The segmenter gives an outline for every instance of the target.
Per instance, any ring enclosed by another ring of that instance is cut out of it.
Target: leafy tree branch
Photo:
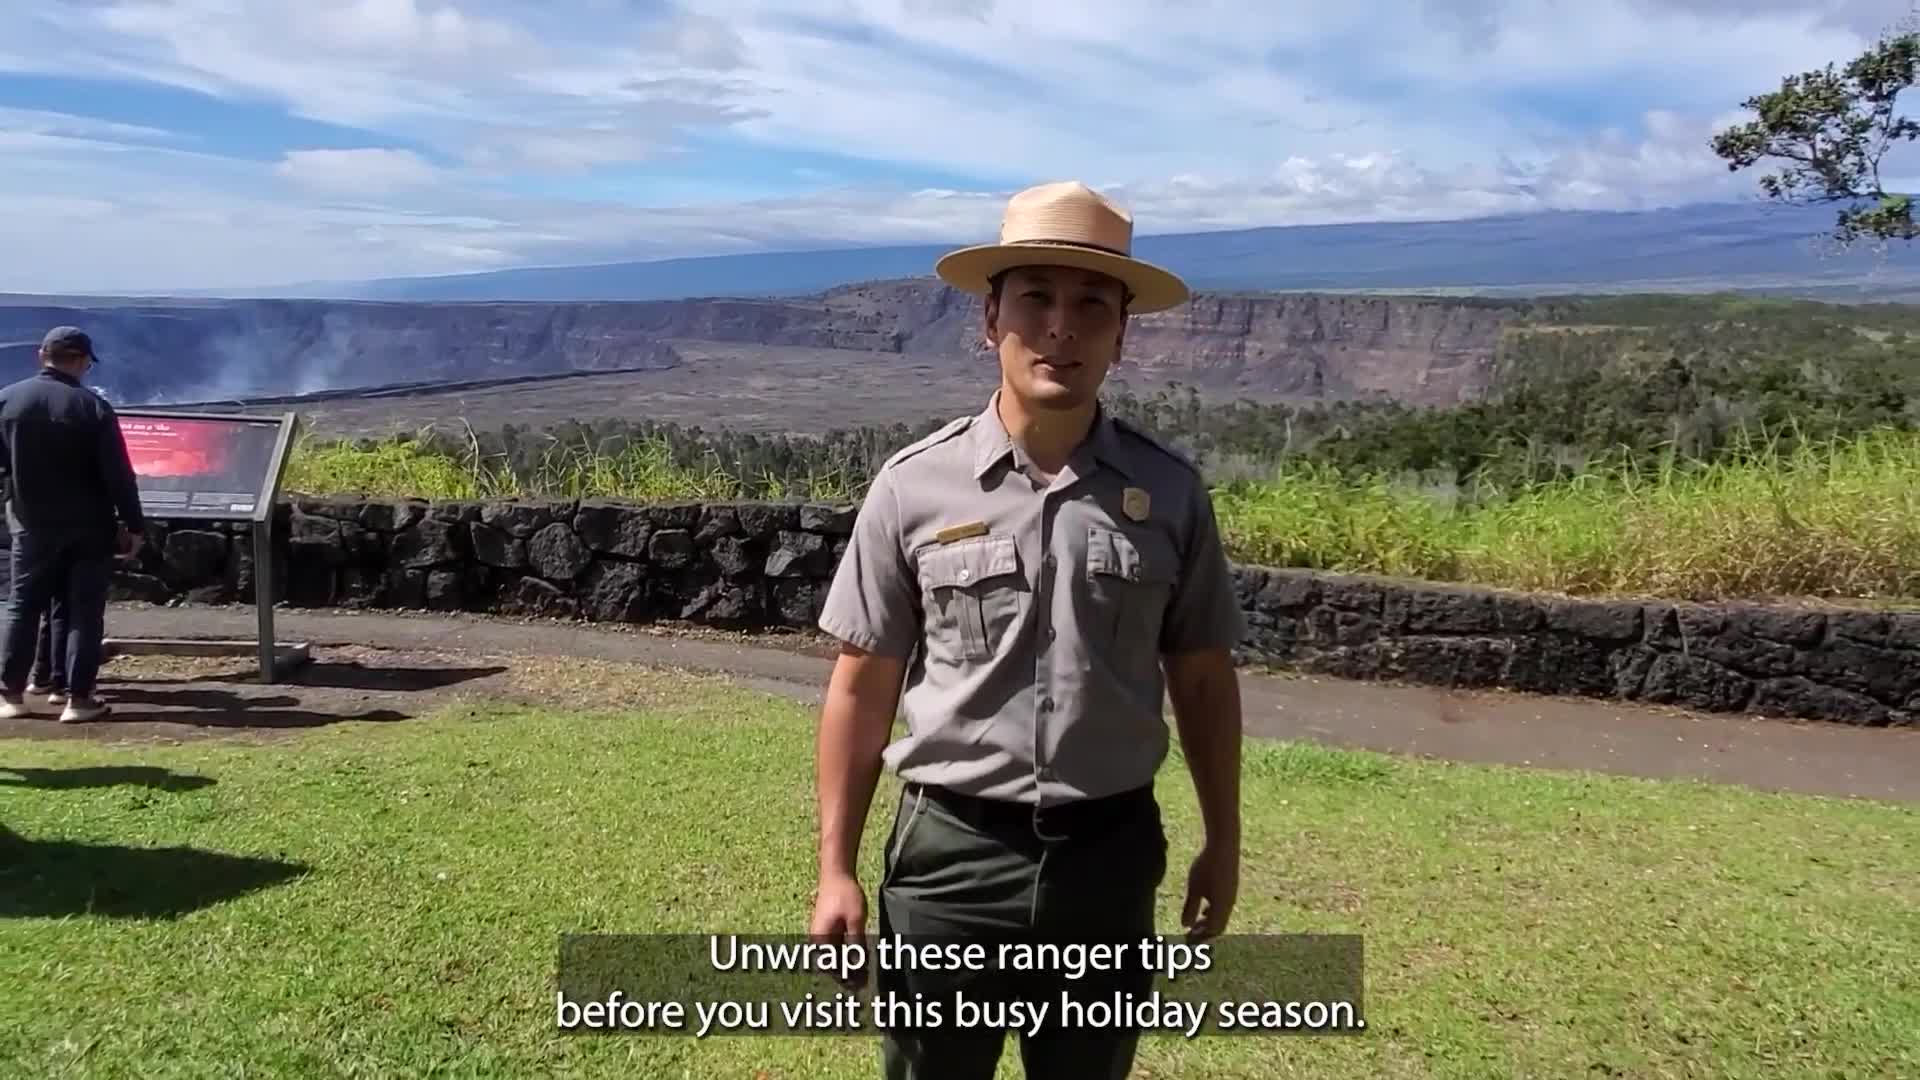
[[[1880,240],[1911,239],[1920,234],[1909,195],[1885,191],[1880,168],[1887,153],[1896,145],[1920,137],[1920,123],[1895,112],[1898,96],[1913,85],[1920,58],[1920,32],[1891,33],[1838,71],[1834,66],[1785,77],[1778,90],[1749,97],[1741,104],[1757,118],[1717,133],[1710,144],[1733,172],[1772,158],[1788,164],[1760,178],[1759,187],[1768,197],[1791,204],[1850,203],[1838,211],[1834,236],[1843,246],[1869,236]]]

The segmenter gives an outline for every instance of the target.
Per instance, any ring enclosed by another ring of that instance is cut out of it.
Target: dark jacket
[[[116,516],[129,530],[140,531],[145,527],[136,479],[115,412],[110,403],[67,374],[45,367],[36,375],[0,389],[0,467],[8,482],[11,529],[45,534],[113,531]]]

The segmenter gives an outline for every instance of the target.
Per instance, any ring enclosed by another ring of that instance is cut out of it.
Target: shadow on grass
[[[503,665],[463,667],[389,667],[342,663],[312,662],[289,672],[275,685],[404,693],[437,690],[505,673],[510,669]],[[197,684],[258,684],[258,675],[252,671],[230,672],[198,678],[138,678],[117,685],[138,686]]]
[[[114,687],[110,700],[115,706],[116,714],[122,711],[121,703],[145,703],[172,708],[218,710],[243,706],[253,710],[289,708],[301,704],[300,698],[289,695],[243,697],[231,691],[209,690],[149,690],[136,685]]]
[[[288,708],[302,703],[300,698],[290,695],[250,696],[232,691],[207,689],[150,689],[138,683],[116,684],[106,695],[113,708],[111,715],[85,726],[109,726],[118,721],[166,722],[208,727],[284,729],[316,727],[351,721],[390,722],[411,719],[410,714],[389,708],[355,712]]]
[[[387,667],[337,663],[314,663],[294,671],[286,681],[293,685],[327,688],[400,692],[416,692],[441,689],[505,673],[510,669],[503,665],[460,667]],[[219,681],[241,681],[251,676],[227,675]]]
[[[165,791],[190,791],[213,785],[216,780],[204,776],[174,773],[165,768],[153,766],[107,766],[52,769],[0,765],[0,786],[15,786],[54,790],[110,787],[126,785],[142,786]],[[19,778],[12,780],[6,773]]]
[[[29,839],[0,826],[0,918],[59,918],[90,915],[126,919],[171,919],[289,881],[306,873],[309,867],[279,860],[229,855],[188,847],[152,848]]]

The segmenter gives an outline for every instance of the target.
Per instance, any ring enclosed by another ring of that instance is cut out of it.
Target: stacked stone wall
[[[1246,566],[1234,571],[1250,631],[1237,656],[1242,663],[1355,679],[1387,679],[1450,687],[1511,689],[1880,726],[1910,723],[1920,712],[1920,612],[1576,599],[1402,580]],[[611,501],[440,503],[407,500],[299,499],[279,505],[273,537],[279,574],[275,595],[287,606],[475,612],[613,622],[683,622],[733,630],[811,629],[853,524],[857,507],[788,503],[630,505]],[[247,526],[155,521],[138,565],[115,574],[115,599],[168,603],[251,603],[255,597],[252,543]]]

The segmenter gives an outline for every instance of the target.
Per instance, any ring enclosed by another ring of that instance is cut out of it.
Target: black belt
[[[1123,823],[1154,807],[1154,787],[1150,784],[1110,795],[1048,804],[1037,804],[985,798],[941,786],[910,782],[905,789],[911,794],[920,794],[958,819],[982,831],[1016,831],[1031,834],[1036,830],[1051,834],[1072,833],[1110,827]]]

